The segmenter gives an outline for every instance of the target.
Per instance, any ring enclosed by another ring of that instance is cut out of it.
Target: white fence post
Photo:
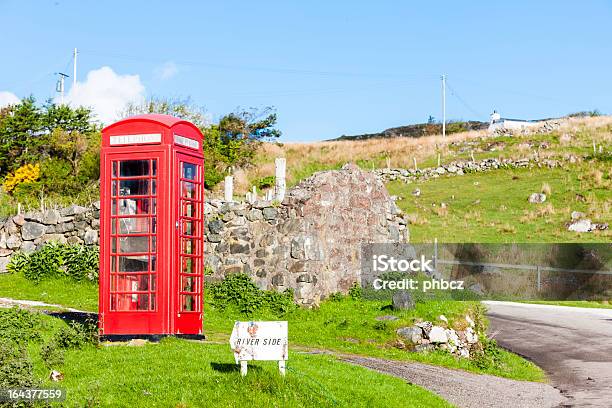
[[[224,198],[226,202],[230,202],[233,201],[233,177],[231,176],[227,176],[225,177],[224,188]]]
[[[286,190],[286,178],[285,180],[286,172],[286,158],[275,158],[275,190],[276,200],[282,202],[284,198]]]

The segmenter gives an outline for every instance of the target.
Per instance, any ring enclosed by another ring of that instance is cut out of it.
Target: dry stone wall
[[[335,292],[345,292],[361,278],[361,243],[407,242],[408,230],[405,221],[383,185],[374,174],[360,170],[357,166],[348,163],[341,170],[319,172],[289,191],[282,203],[257,201],[253,204],[245,203],[226,203],[219,201],[208,202],[206,208],[206,226],[205,263],[212,269],[214,278],[221,278],[227,274],[243,272],[252,276],[260,288],[277,290],[294,289],[296,300],[303,305],[310,305]]]
[[[99,201],[88,207],[73,205],[60,209],[50,209],[40,212],[30,212],[0,219],[0,273],[5,272],[11,255],[17,251],[30,252],[51,241],[73,244],[98,245],[100,221]]]
[[[291,287],[294,291],[296,300],[303,305],[312,305],[332,293],[340,291],[345,292],[356,282],[361,282],[361,243],[407,242],[408,232],[406,223],[381,181],[373,173],[360,170],[357,166],[349,164],[340,170],[319,172],[289,191],[282,202],[258,201],[251,203],[210,200],[205,203],[205,263],[213,273],[209,279],[220,279],[229,274],[242,272],[250,275],[260,288],[282,291]],[[98,245],[99,219],[99,202],[90,207],[71,206],[63,209],[28,213],[0,220],[0,273],[4,272],[11,255],[17,251],[32,251],[49,241],[91,245]]]

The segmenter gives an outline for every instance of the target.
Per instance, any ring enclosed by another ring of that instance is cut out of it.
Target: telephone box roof
[[[160,114],[144,114],[142,115],[137,115],[128,117],[112,124],[106,127],[101,131],[105,132],[109,130],[109,129],[119,125],[125,124],[131,122],[140,122],[144,121],[149,122],[160,124],[168,128],[171,128],[176,125],[180,123],[184,123],[192,126],[197,129],[197,127],[192,123],[186,120],[175,117],[170,115]]]

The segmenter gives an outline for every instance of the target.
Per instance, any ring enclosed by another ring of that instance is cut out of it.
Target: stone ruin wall
[[[209,279],[218,280],[229,274],[243,272],[249,274],[261,289],[280,290],[294,288],[296,300],[302,305],[310,305],[335,292],[346,292],[354,282],[361,282],[361,243],[405,242],[409,239],[406,223],[381,181],[373,173],[361,171],[356,165],[347,164],[340,170],[318,172],[289,191],[282,203],[271,201],[257,201],[253,204],[240,202],[207,201],[205,205],[205,263],[213,272]],[[43,212],[29,212],[0,220],[0,273],[4,272],[12,254],[18,251],[32,251],[51,241],[75,244],[98,245],[100,220],[99,201],[90,207],[72,206],[61,209],[49,209]]]

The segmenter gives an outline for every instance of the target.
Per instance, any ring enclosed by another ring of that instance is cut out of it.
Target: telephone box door
[[[177,247],[175,251],[177,264],[176,271],[176,305],[175,328],[178,334],[202,334],[203,254],[203,184],[204,180],[202,159],[176,152],[175,185],[177,189],[178,207],[176,217],[176,239]]]
[[[117,334],[165,333],[168,329],[164,324],[163,312],[166,308],[164,301],[164,278],[158,260],[164,258],[164,250],[158,239],[162,235],[164,222],[161,217],[165,203],[157,197],[167,197],[163,172],[159,171],[164,152],[136,153],[131,152],[127,154],[113,153],[103,156],[105,172],[110,172],[110,176],[103,186],[105,190],[103,208],[111,213],[105,217],[104,235],[109,238],[101,241],[105,275],[102,284],[106,286],[107,298],[102,302],[104,315],[109,317],[122,315],[121,319],[105,318],[105,330]]]

